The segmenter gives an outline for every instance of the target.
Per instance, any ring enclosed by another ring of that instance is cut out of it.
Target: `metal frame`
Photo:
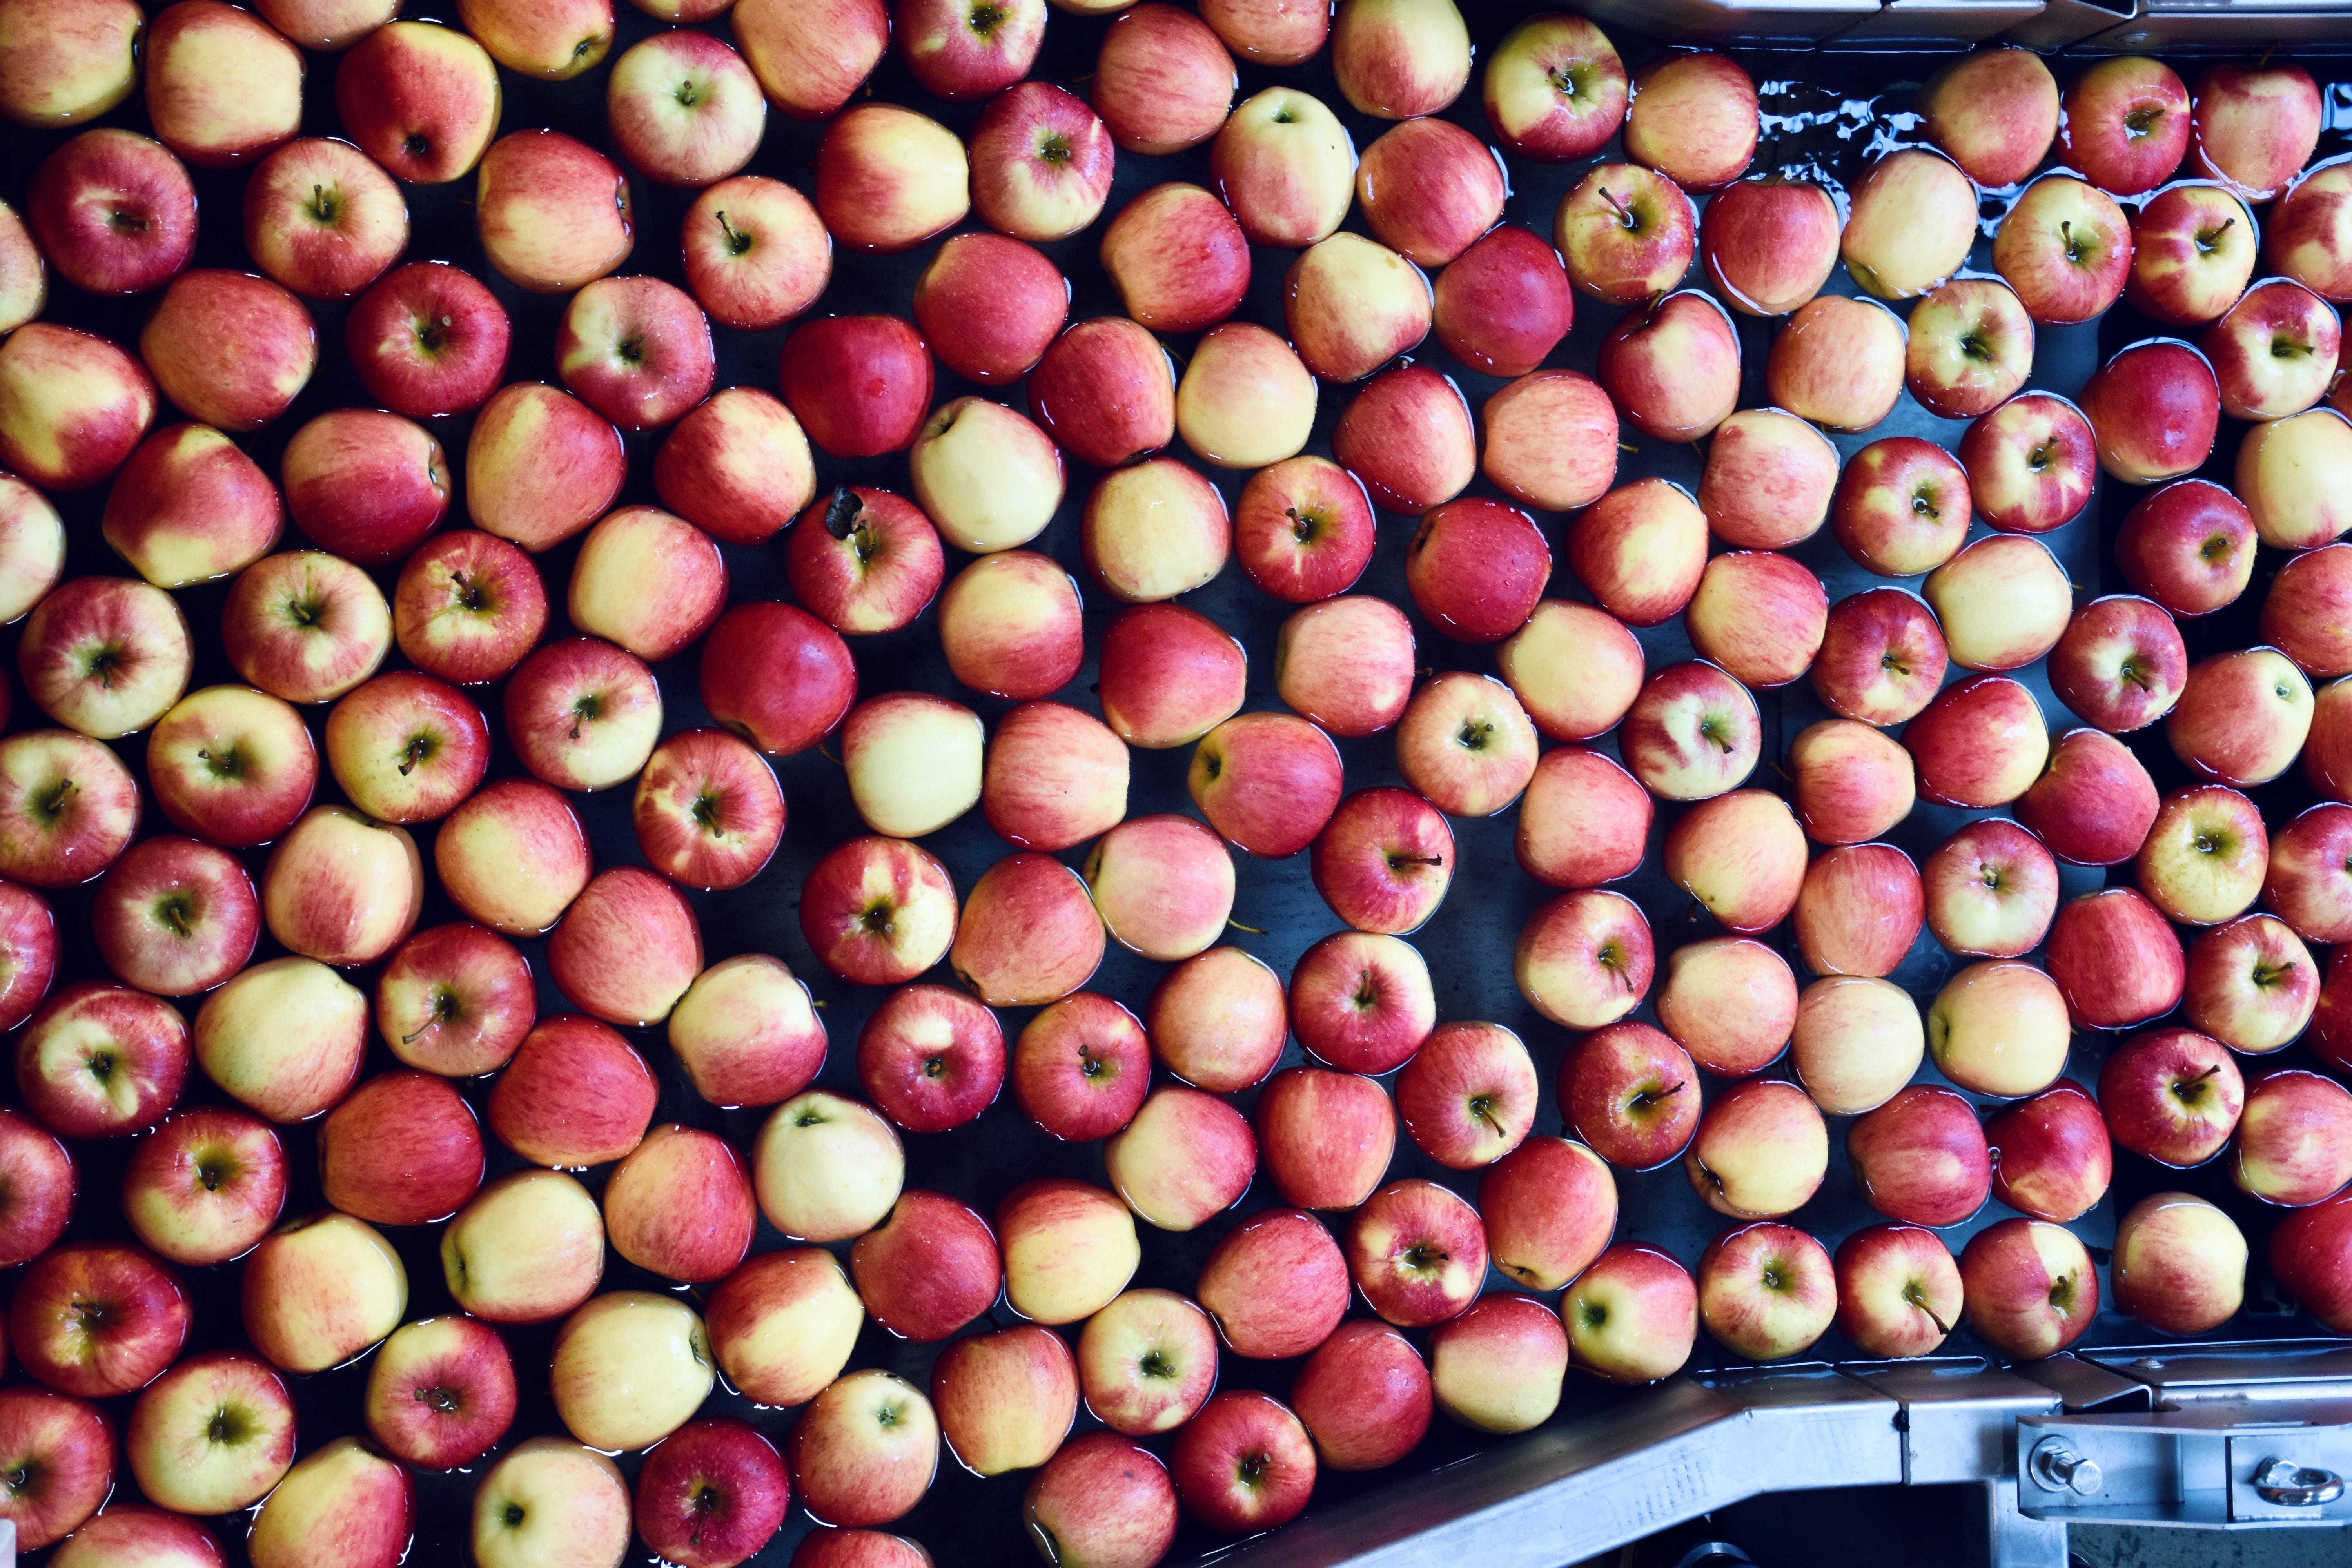
[[[2235,1530],[2352,1525],[2352,1496],[2340,1484],[2352,1471],[2352,1350],[2336,1341],[2095,1350],[2006,1368],[1975,1358],[1796,1366],[1682,1376],[1590,1415],[1444,1468],[1444,1485],[1409,1484],[1301,1519],[1276,1534],[1241,1542],[1203,1562],[1294,1568],[1433,1568],[1474,1560],[1483,1568],[1559,1568],[1761,1493],[1872,1485],[1975,1485],[1982,1489],[1970,1555],[1993,1568],[2066,1568],[2068,1521]],[[2339,1496],[2310,1503],[2273,1502],[2261,1495],[2257,1471],[2275,1458],[2331,1475]],[[2079,1491],[2046,1468],[2037,1479],[2035,1451],[2053,1443],[2072,1449]]]

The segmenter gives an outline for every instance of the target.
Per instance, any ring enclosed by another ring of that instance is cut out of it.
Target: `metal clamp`
[[[2049,1491],[2071,1491],[2085,1497],[2096,1494],[2105,1483],[2100,1465],[2080,1454],[2064,1438],[2053,1436],[2042,1440],[2032,1452],[2029,1469],[2035,1481]]]
[[[2344,1481],[2336,1472],[2324,1468],[2297,1467],[2292,1459],[2270,1457],[2258,1465],[2252,1479],[2256,1491],[2263,1500],[2283,1507],[2315,1507],[2337,1500],[2345,1494]]]

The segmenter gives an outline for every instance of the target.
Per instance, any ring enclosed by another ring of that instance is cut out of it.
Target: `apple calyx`
[[[982,0],[969,9],[966,19],[968,28],[983,39],[989,39],[1008,16],[1007,9],[988,0]]]
[[[1563,64],[1549,68],[1546,72],[1546,79],[1554,91],[1572,104],[1581,101],[1593,75],[1591,62],[1580,58]]]
[[[152,918],[179,937],[184,939],[191,935],[194,928],[192,900],[186,889],[176,889],[156,900],[150,910]]]
[[[583,726],[602,717],[604,705],[602,696],[593,693],[584,693],[575,700],[570,708],[574,721],[568,733],[568,739],[576,741],[582,738]]]
[[[311,199],[301,206],[303,210],[322,226],[331,226],[339,221],[341,210],[340,193],[331,197],[323,184],[314,184]]]
[[[1401,1268],[1409,1273],[1424,1276],[1435,1276],[1451,1259],[1450,1255],[1432,1242],[1424,1240],[1412,1243],[1397,1258]]]
[[[58,780],[46,788],[33,793],[29,803],[32,815],[45,825],[53,825],[63,816],[68,800],[78,786],[70,777]]]

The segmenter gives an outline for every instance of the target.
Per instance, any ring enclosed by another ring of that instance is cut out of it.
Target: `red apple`
[[[2100,1290],[2095,1268],[2084,1243],[2063,1227],[2038,1220],[2015,1218],[2000,1221],[1971,1237],[1959,1259],[1967,1320],[1978,1334],[2004,1355],[2036,1359],[2066,1349],[2086,1331],[2097,1314]]]
[[[2003,1110],[1986,1123],[1984,1131],[1994,1166],[1992,1194],[1999,1202],[2033,1217],[2062,1224],[2079,1218],[2105,1195],[2113,1172],[2113,1154],[2107,1127],[2095,1100],[2069,1080]]]
[[[2117,195],[2134,195],[2155,189],[2170,177],[2187,151],[2191,129],[2190,100],[2187,88],[2168,67],[2150,58],[2127,56],[2105,59],[2086,69],[2069,85],[2063,99],[2056,148],[2060,161],[2080,170],[2101,188]]]

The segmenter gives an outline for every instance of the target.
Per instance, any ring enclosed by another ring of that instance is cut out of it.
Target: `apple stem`
[[[1620,441],[1618,445],[1620,451],[1628,454],[1637,454],[1639,449],[1635,445]]]
[[[1623,226],[1629,228],[1638,226],[1630,208],[1605,186],[1597,187],[1598,193],[1618,216]]]
[[[2118,674],[2124,681],[2145,692],[2151,689],[2151,681],[2138,668],[2135,661],[2126,659],[2120,667]]]
[[[1226,923],[1234,929],[1244,932],[1262,936],[1267,933],[1262,929],[1247,925],[1229,917]]]

